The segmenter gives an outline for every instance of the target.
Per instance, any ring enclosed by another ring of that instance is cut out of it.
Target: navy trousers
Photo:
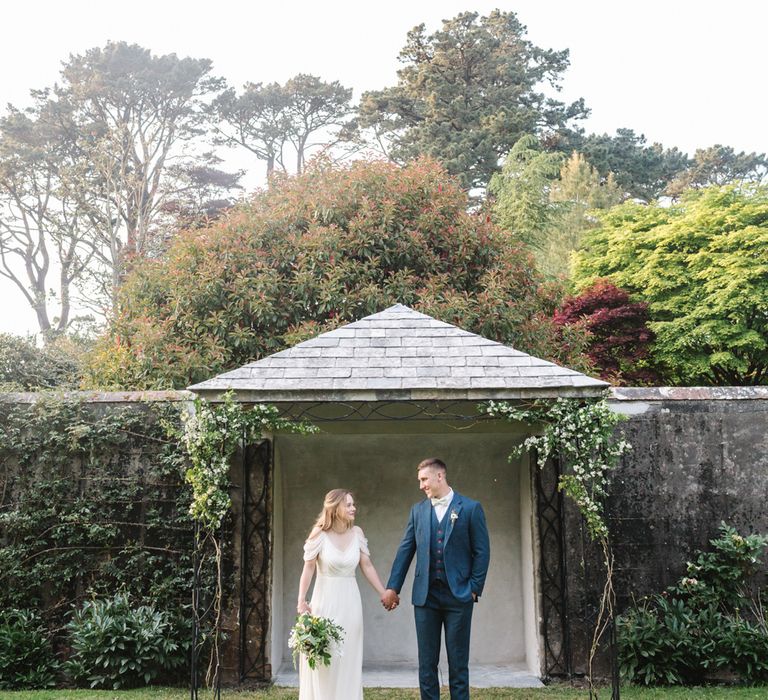
[[[469,700],[469,675],[468,668],[471,625],[474,602],[460,602],[453,596],[448,585],[439,579],[431,584],[425,606],[414,606],[418,652],[420,693],[422,700],[440,700],[440,688],[438,672],[442,633],[445,629],[445,642],[449,668],[450,700]]]

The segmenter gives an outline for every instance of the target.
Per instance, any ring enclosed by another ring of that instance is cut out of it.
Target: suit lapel
[[[454,491],[454,496],[448,508],[444,517],[448,519],[446,530],[445,546],[447,546],[454,528],[454,524],[457,518],[451,517],[454,512],[456,516],[460,516],[461,511],[463,504],[461,496]]]
[[[431,528],[431,523],[432,507],[429,499],[425,499],[420,506],[419,511],[419,516],[421,520],[421,542],[417,543],[417,547],[421,544],[428,557],[430,552]]]

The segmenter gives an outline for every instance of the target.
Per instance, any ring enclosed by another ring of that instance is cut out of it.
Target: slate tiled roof
[[[608,385],[604,382],[532,356],[397,304],[385,310],[321,335],[290,348],[190,387],[194,391],[203,395],[219,394],[231,389],[239,393],[242,400],[267,401],[310,401],[426,399],[453,399],[520,398],[597,395]]]

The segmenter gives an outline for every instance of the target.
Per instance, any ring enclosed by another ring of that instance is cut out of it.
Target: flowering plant
[[[450,517],[451,523],[454,524],[456,520],[457,520],[459,516],[456,510],[452,510]]]
[[[344,629],[329,618],[314,616],[309,613],[304,613],[298,616],[289,636],[289,647],[292,651],[294,667],[296,667],[297,658],[301,653],[306,657],[310,668],[315,669],[319,663],[326,666],[330,665],[332,655],[334,651],[341,655],[340,646],[344,636]]]
[[[236,400],[233,392],[227,392],[220,403],[213,404],[198,397],[192,406],[182,413],[184,428],[182,436],[190,460],[190,466],[185,475],[185,479],[192,487],[193,497],[190,509],[191,516],[210,532],[218,529],[231,507],[230,490],[230,464],[233,456],[243,442],[252,444],[258,442],[267,433],[282,430],[293,433],[307,434],[317,432],[317,427],[301,422],[293,422],[280,416],[278,409],[273,405],[256,404],[247,408]]]
[[[593,401],[559,398],[555,402],[536,404],[527,408],[520,408],[504,402],[489,402],[486,410],[491,416],[541,425],[541,432],[528,438],[511,453],[510,458],[517,457],[527,450],[536,450],[539,469],[543,468],[549,457],[559,457],[569,472],[560,476],[559,488],[574,500],[585,520],[590,537],[597,541],[607,540],[608,530],[604,512],[604,504],[610,472],[617,466],[621,458],[632,446],[614,430],[624,417],[612,411],[605,400]]]
[[[589,657],[587,676],[590,698],[597,697],[592,684],[592,664],[601,638],[612,622],[615,599],[613,584],[613,554],[610,548],[608,527],[604,505],[610,473],[619,463],[622,455],[632,447],[615,428],[624,418],[611,410],[604,396],[598,400],[569,399],[561,398],[553,402],[541,402],[521,407],[505,402],[489,402],[485,410],[493,417],[522,422],[539,426],[538,434],[527,437],[523,443],[513,450],[510,459],[518,457],[527,450],[536,450],[538,467],[542,469],[550,456],[559,459],[565,471],[560,476],[558,488],[574,501],[583,517],[589,535],[602,549],[605,572],[605,582],[597,614]]]

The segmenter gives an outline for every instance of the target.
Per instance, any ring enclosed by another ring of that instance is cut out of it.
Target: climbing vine
[[[529,437],[511,453],[510,459],[516,458],[527,451],[535,450],[538,468],[543,468],[549,458],[558,458],[563,466],[558,488],[575,503],[584,520],[589,537],[600,547],[606,574],[591,645],[588,666],[589,698],[597,697],[593,682],[593,663],[600,641],[613,622],[614,616],[615,593],[613,587],[613,559],[605,513],[605,500],[610,473],[618,464],[622,457],[632,446],[617,433],[616,427],[624,418],[610,409],[605,399],[561,399],[524,405],[490,401],[486,410],[491,416],[512,421],[519,421],[541,428],[539,433]]]
[[[232,392],[227,392],[220,403],[211,403],[199,397],[182,415],[183,430],[181,436],[189,458],[185,479],[193,490],[189,511],[198,526],[196,532],[197,569],[201,568],[208,552],[212,552],[216,573],[216,588],[209,609],[213,615],[208,634],[195,640],[197,650],[210,641],[211,654],[206,675],[207,686],[216,688],[219,684],[221,621],[223,587],[221,526],[231,509],[230,486],[230,467],[237,450],[261,440],[265,435],[278,431],[305,434],[318,432],[315,426],[302,422],[294,422],[281,417],[277,408],[271,405],[257,404],[247,407],[236,401]],[[201,605],[194,605],[195,629],[203,630]]]
[[[167,439],[166,424],[178,423],[178,407],[164,402],[103,404],[41,391],[33,403],[0,402],[0,609],[19,620],[33,620],[21,628],[39,632],[58,660],[68,662],[72,653],[72,642],[67,624],[88,600],[111,600],[118,594],[130,600],[133,610],[149,604],[163,611],[170,626],[163,632],[165,643],[176,645],[182,659],[189,636],[188,606],[193,552],[192,539],[193,524],[188,512],[190,492],[182,477],[186,454],[179,442]],[[13,667],[19,677],[35,678],[38,668],[22,655],[23,646],[18,639],[0,651],[0,666]],[[113,648],[99,663],[105,665],[125,657],[125,650]],[[185,679],[177,666],[163,676],[163,683],[177,683]],[[206,590],[213,582],[204,574],[200,586]]]

